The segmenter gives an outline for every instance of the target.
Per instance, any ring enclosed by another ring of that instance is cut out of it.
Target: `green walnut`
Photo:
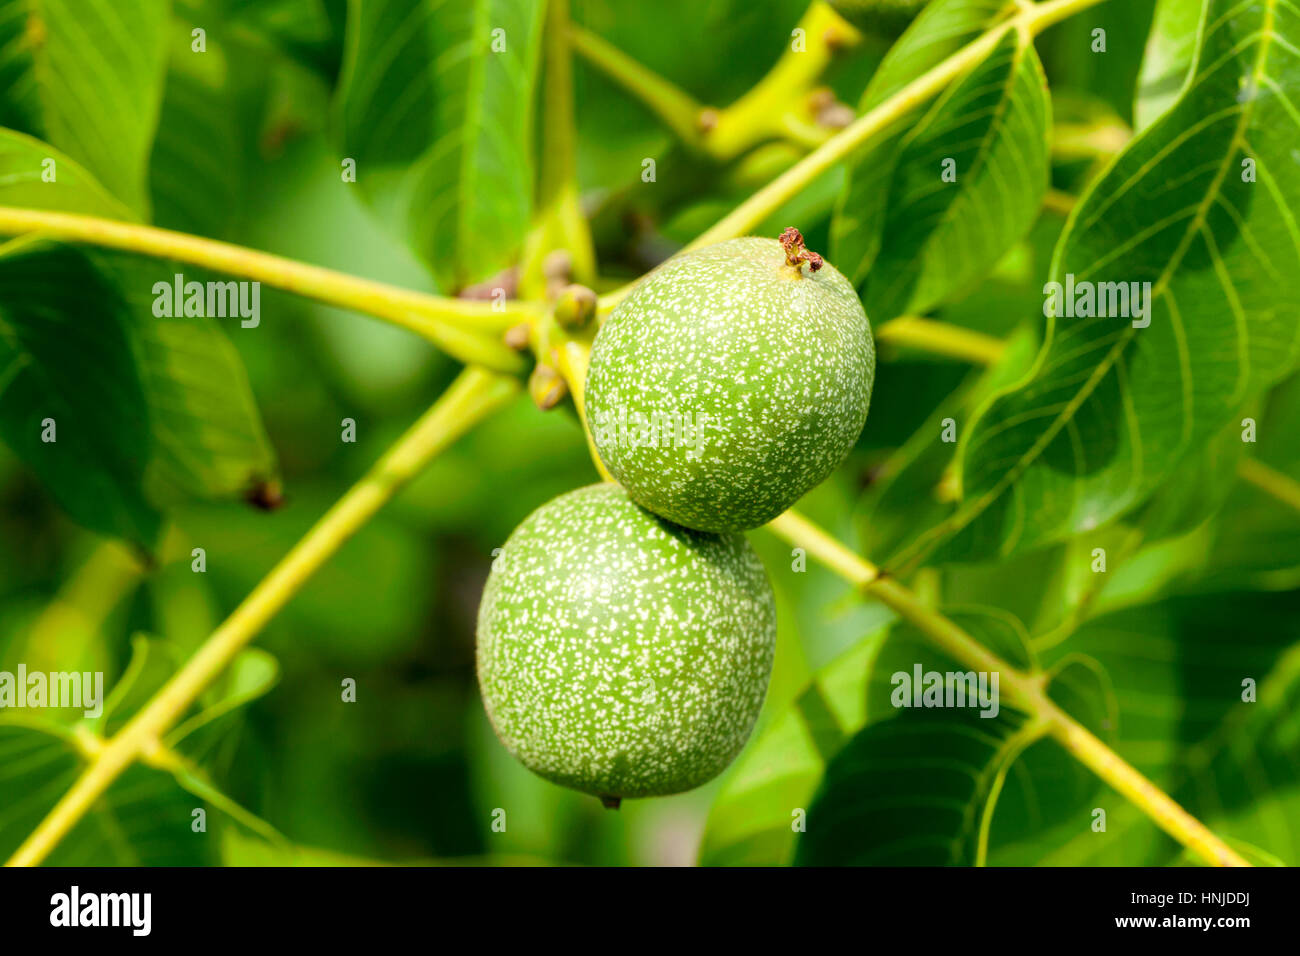
[[[610,807],[623,798],[673,794],[699,786],[719,774],[741,750],[759,713],[770,675],[775,641],[774,596],[760,560],[743,536],[699,533],[675,526],[636,506],[619,487],[604,483],[568,492],[536,510],[513,532],[495,561],[483,594],[478,621],[477,668],[484,704],[494,729],[506,748],[530,770],[556,783],[599,796]]]
[[[899,36],[930,0],[830,0],[830,5],[848,21],[864,31],[885,37]]]
[[[867,415],[876,362],[868,317],[847,278],[806,248],[797,230],[787,229],[779,241],[747,236],[674,257],[652,272],[617,306],[595,338],[585,387],[586,407],[594,442],[606,467],[637,503],[683,526],[704,531],[736,531],[760,526],[783,512],[842,463],[856,441]]]

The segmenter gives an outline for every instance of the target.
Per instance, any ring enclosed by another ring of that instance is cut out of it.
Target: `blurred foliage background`
[[[303,588],[210,701],[250,698],[185,743],[208,784],[285,836],[271,841],[257,820],[211,807],[207,834],[189,832],[194,799],[148,768],[135,768],[108,800],[114,825],[89,817],[60,848],[51,862],[483,861],[600,864],[778,863],[792,860],[789,807],[805,806],[824,766],[789,722],[818,696],[849,731],[862,722],[861,675],[893,622],[886,608],[854,599],[821,567],[791,574],[791,549],[764,531],[751,535],[771,571],[779,602],[780,639],[770,694],[748,752],[713,785],[670,799],[626,802],[619,812],[529,775],[493,738],[474,681],[474,622],[492,552],[526,514],[558,493],[597,479],[571,409],[540,413],[524,395],[446,453]],[[224,328],[243,361],[283,480],[284,506],[269,513],[232,500],[175,507],[167,546],[150,561],[71,522],[13,454],[0,450],[0,668],[103,669],[112,688],[136,659],[138,694],[158,685],[451,380],[458,365],[410,333],[264,287],[259,329]],[[1084,651],[1104,665],[1105,728],[1125,755],[1234,836],[1292,863],[1300,854],[1295,741],[1268,724],[1255,746],[1220,730],[1243,675],[1263,679],[1300,644],[1300,518],[1249,484],[1235,484],[1218,516],[1166,538],[1142,542],[1096,586],[1074,541],[995,564],[923,569],[913,583],[953,602],[991,606],[1016,615],[1048,664]],[[178,0],[165,15],[174,41],[147,178],[153,222],[416,289],[451,293],[340,175],[338,129],[348,13],[342,0]],[[978,287],[941,309],[940,318],[1011,342],[995,377],[956,360],[884,347],[870,420],[850,460],[802,509],[864,554],[882,562],[947,507],[939,492],[952,448],[934,443],[942,417],[965,410],[1028,368],[1042,335],[1042,284],[1066,215],[1051,206]],[[576,65],[578,175],[606,283],[640,273],[696,235],[805,150],[779,143],[724,164],[685,151],[642,104],[580,58]],[[724,105],[751,87],[778,60],[807,5],[799,0],[660,0],[654,4],[573,0],[573,19],[705,103]],[[1127,135],[1155,0],[1116,0],[1048,31],[1038,43],[1058,120]],[[1090,840],[1084,825],[1046,818],[1006,833],[994,862],[1174,862],[1179,848],[1142,818],[1118,809],[1124,840]],[[18,844],[76,768],[20,748],[0,768],[0,859]],[[1261,402],[1259,458],[1284,471],[1299,471],[1300,387],[1294,379]],[[814,249],[828,249],[838,169],[772,218],[768,232],[796,222]],[[837,58],[824,79],[840,101],[855,105],[893,38],[875,36]],[[1051,186],[1077,195],[1106,158],[1056,154]],[[193,25],[207,28],[208,56],[186,55]],[[657,157],[659,180],[652,191],[640,181],[643,157]],[[1110,34],[1104,59],[1088,52],[1092,29]],[[190,572],[189,547],[206,548],[207,573]],[[356,419],[356,444],[339,442],[341,419]],[[342,679],[357,680],[357,703],[340,702]],[[506,832],[492,831],[494,808],[507,810]],[[1066,646],[1049,638],[1080,625]],[[1113,527],[1117,551],[1130,528]]]

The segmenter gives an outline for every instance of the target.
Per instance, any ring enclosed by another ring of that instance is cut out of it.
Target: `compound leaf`
[[[908,559],[973,560],[1040,546],[1098,527],[1146,501],[1192,452],[1201,448],[1251,401],[1295,366],[1300,344],[1294,304],[1300,300],[1300,168],[1292,156],[1300,118],[1292,98],[1300,83],[1300,12],[1281,0],[1252,5],[1213,0],[1205,8],[1193,76],[1179,102],[1129,145],[1077,206],[1057,247],[1047,294],[1049,324],[1044,348],[1026,381],[994,400],[965,436],[962,458],[963,503],[952,516],[920,537],[905,555]]]
[[[1224,839],[1254,843],[1293,866],[1300,858],[1300,750],[1300,628],[1290,596],[1232,592],[1220,595],[1179,597],[1154,605],[1117,612],[1088,623],[1068,642],[1069,653],[1086,653],[1105,666],[1119,704],[1114,750]],[[1004,846],[995,861],[1012,864],[1085,865],[1164,865],[1180,861],[1181,848],[1135,806],[1107,793],[1097,804],[1108,812],[1105,831],[1076,826],[1068,835]]]
[[[974,830],[952,831],[941,839],[948,862],[976,862],[980,840],[1008,841],[1074,807],[1095,787],[1095,780],[1052,741],[1034,744],[1038,731],[1025,728],[1024,717],[1000,706],[998,714],[983,718],[974,710],[901,710],[891,702],[897,673],[954,671],[954,664],[907,624],[896,624],[886,635],[872,634],[824,667],[788,708],[774,717],[733,768],[711,809],[699,858],[703,864],[777,865],[789,862],[797,847],[799,862],[820,863],[859,861],[880,852],[888,857],[894,849],[866,844],[902,831],[891,824],[852,822],[841,832],[836,823],[861,794],[844,790],[840,773],[859,780],[858,762],[879,743],[919,735],[956,754],[969,748],[977,781],[984,781],[962,806],[977,814]],[[1038,667],[1023,628],[1013,616],[994,609],[970,606],[949,609],[948,616],[1018,669],[1032,671]],[[1050,686],[1054,697],[1076,717],[1103,733],[1112,707],[1095,672],[1073,660],[1053,670]],[[987,786],[1014,763],[1017,776],[1047,782],[1047,789],[1026,789],[1023,781],[1001,790],[1010,807],[1002,820],[993,813],[998,795]],[[960,781],[932,781],[921,774],[917,787],[963,785]],[[795,824],[807,809],[807,833],[800,837]],[[930,753],[915,737],[907,748]],[[871,777],[871,789],[889,785]],[[918,818],[920,830],[932,826]],[[950,860],[946,851],[960,849]]]
[[[350,3],[344,66],[338,101],[339,138],[343,156],[356,161],[357,181],[383,221],[405,236],[445,289],[457,289],[491,275],[512,261],[519,250],[531,215],[533,168],[531,157],[532,94],[540,44],[541,0],[378,0]]]
[[[867,708],[872,718],[832,759],[808,812],[806,832],[798,839],[795,863],[806,865],[984,865],[990,848],[1074,814],[1096,787],[1096,780],[1056,743],[1043,739],[1043,728],[1001,702],[994,675],[984,675],[992,701],[966,699],[966,706],[900,707],[896,701],[910,698],[899,677],[935,673],[945,676],[945,687],[966,693],[970,685],[959,675],[965,673],[906,627],[898,629],[873,663]],[[1049,693],[1077,719],[1105,734],[1112,708],[1103,681],[1089,662],[1076,658],[1049,672]],[[1022,627],[1010,616],[989,611],[959,610],[948,615],[1023,671],[1037,668]]]

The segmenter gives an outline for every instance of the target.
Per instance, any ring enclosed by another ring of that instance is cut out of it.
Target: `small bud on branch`
[[[558,405],[568,394],[568,387],[560,373],[550,364],[538,363],[529,377],[528,387],[530,396],[538,408],[543,411],[549,411]]]

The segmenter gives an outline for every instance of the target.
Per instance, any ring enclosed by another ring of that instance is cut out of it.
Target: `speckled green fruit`
[[[515,530],[496,559],[483,594],[478,621],[477,667],[481,691],[492,726],[508,750],[532,771],[557,783],[606,798],[666,795],[694,788],[718,775],[742,749],[761,707],[771,670],[775,638],[774,598],[758,556],[742,536],[696,533],[665,522],[632,503],[623,490],[605,483],[566,493],[536,510]]]
[[[587,411],[596,447],[607,468],[639,504],[679,524],[704,531],[736,531],[760,526],[786,510],[843,462],[866,422],[876,358],[868,320],[851,284],[828,263],[815,272],[788,264],[785,250],[777,240],[749,237],[719,243],[669,260],[641,281],[610,315],[595,339],[585,390]]]

